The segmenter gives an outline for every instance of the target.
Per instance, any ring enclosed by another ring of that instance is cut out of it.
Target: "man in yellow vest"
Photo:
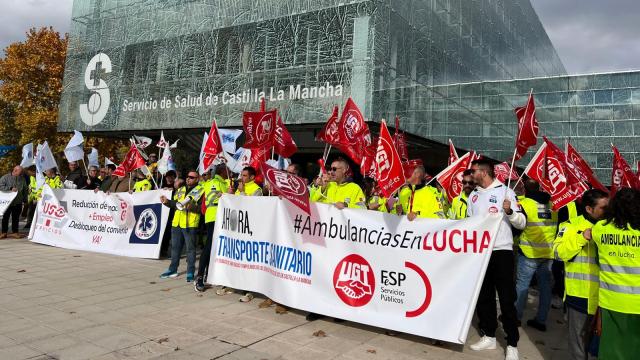
[[[204,184],[204,200],[206,208],[205,215],[205,224],[207,231],[207,237],[206,242],[201,254],[199,262],[198,271],[194,287],[196,292],[202,292],[206,289],[204,281],[207,275],[208,265],[209,265],[214,231],[219,199],[223,194],[228,192],[229,187],[228,170],[224,164],[216,166],[215,172],[215,176]]]
[[[459,196],[455,197],[452,202],[449,212],[449,218],[453,220],[458,220],[463,219],[467,217],[467,202],[469,194],[473,191],[475,187],[475,183],[473,179],[473,173],[470,169],[463,171],[462,186],[462,191]]]
[[[328,173],[317,179],[316,183],[317,189],[311,195],[311,201],[330,204],[334,204],[338,209],[351,208],[362,208],[365,201],[365,196],[363,190],[355,183],[350,181],[347,175],[350,168],[349,163],[344,159],[340,157],[333,161],[328,171]]]
[[[536,317],[527,321],[527,325],[541,331],[546,331],[546,321],[551,302],[551,268],[553,260],[553,242],[555,238],[558,224],[557,212],[551,210],[550,194],[541,191],[538,183],[532,179],[526,179],[525,184],[525,198],[518,202],[526,216],[526,226],[520,235],[519,254],[517,264],[516,289],[517,296],[516,307],[518,321],[521,321],[528,296],[528,291],[532,277],[536,274],[539,290],[539,303]]]
[[[256,172],[255,168],[248,166],[242,170],[237,190],[235,191],[235,195],[250,196],[262,196],[262,188],[255,182]],[[245,292],[239,299],[240,302],[250,302],[255,296],[250,292]],[[229,294],[234,292],[233,288],[223,287],[215,291],[217,295],[222,295]],[[233,191],[233,189],[229,187],[229,192]]]
[[[617,192],[611,201],[605,214],[604,220],[600,221],[589,231],[585,231],[585,237],[593,240],[598,249],[599,271],[599,285],[598,302],[601,309],[602,327],[598,358],[603,359],[614,359],[629,360],[638,358],[640,346],[640,194],[637,190],[623,188]]]
[[[556,259],[565,262],[565,292],[564,300],[568,310],[568,351],[571,359],[580,360],[587,359],[587,344],[585,340],[584,333],[590,326],[598,305],[599,277],[599,270],[597,262],[597,248],[593,241],[586,240],[583,235],[586,230],[592,228],[596,222],[602,219],[609,201],[608,196],[605,192],[595,189],[586,191],[582,198],[582,203],[585,209],[584,215],[576,217],[560,224],[558,234],[554,242],[554,254]]]
[[[56,168],[52,168],[45,171],[45,184],[46,184],[52,189],[61,189],[65,186],[64,185],[60,177],[56,172]],[[40,196],[41,190],[41,189],[40,188],[38,193]],[[38,198],[40,197],[39,195]]]
[[[160,278],[174,278],[178,276],[178,267],[183,248],[186,242],[187,252],[187,270],[186,281],[190,282],[194,280],[196,254],[195,249],[195,239],[200,218],[200,207],[199,203],[204,192],[202,188],[197,185],[199,177],[197,170],[191,170],[187,172],[186,183],[175,192],[172,200],[167,199],[164,195],[160,197],[161,203],[168,207],[176,209],[172,223],[171,238],[171,262],[169,267],[165,272],[160,275]]]
[[[417,166],[408,181],[408,184],[400,190],[399,197],[399,201],[402,208],[402,214],[406,214],[408,219],[412,221],[416,218],[438,218],[442,219],[446,218],[444,212],[442,205],[438,197],[438,190],[434,187],[427,185],[424,179],[426,172],[424,166]]]
[[[133,192],[140,192],[152,190],[153,186],[151,182],[144,174],[140,169],[139,169],[135,171],[137,181],[134,185]]]

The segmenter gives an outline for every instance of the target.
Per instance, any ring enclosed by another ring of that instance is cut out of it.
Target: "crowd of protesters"
[[[462,192],[449,203],[443,189],[426,172],[425,167],[417,166],[401,190],[393,198],[386,198],[377,193],[375,180],[366,177],[356,183],[352,163],[338,156],[318,177],[307,179],[311,201],[334,205],[338,209],[363,209],[404,216],[411,221],[422,218],[462,220],[467,217],[499,212],[503,216],[480,292],[476,309],[481,339],[469,347],[478,351],[497,348],[498,320],[506,336],[506,359],[518,359],[517,343],[530,288],[537,288],[539,299],[535,317],[526,321],[527,326],[538,331],[546,331],[548,314],[552,306],[554,293],[563,297],[563,301],[555,300],[555,307],[564,309],[568,318],[569,352],[571,359],[587,359],[597,354],[603,359],[631,359],[640,347],[640,205],[639,191],[625,188],[611,196],[598,188],[589,190],[578,200],[557,211],[553,211],[550,197],[535,181],[526,177],[509,188],[495,177],[493,163],[483,159],[475,160],[462,177]],[[109,192],[136,192],[153,190],[157,187],[172,190],[171,197],[161,197],[160,202],[171,209],[169,223],[162,245],[163,251],[172,261],[160,278],[176,278],[182,253],[186,246],[186,282],[193,282],[196,292],[205,291],[218,203],[223,193],[238,196],[269,196],[268,188],[262,184],[255,168],[246,166],[239,174],[234,174],[222,163],[204,174],[195,169],[179,172],[171,170],[161,177],[157,173],[157,156],[151,155],[146,174],[137,169],[132,176],[114,176],[115,164],[104,168],[90,167],[84,173],[77,162],[70,162],[67,175],[63,178],[53,169],[46,171],[45,183],[53,189],[64,188]],[[19,237],[18,220],[21,214],[26,215],[29,227],[41,189],[36,186],[33,168],[23,169],[18,166],[0,179],[0,191],[13,191],[18,193],[4,214],[0,237]],[[239,302],[250,302],[255,295],[248,291],[216,286],[216,295],[240,293]],[[269,307],[275,304],[277,313],[285,313],[287,308],[266,298],[259,306]],[[293,163],[285,169],[290,174],[303,177],[302,166]],[[201,241],[203,249],[200,260],[196,265],[196,248]],[[308,314],[307,320],[317,320],[322,315]],[[8,234],[8,221],[12,219],[12,233]]]

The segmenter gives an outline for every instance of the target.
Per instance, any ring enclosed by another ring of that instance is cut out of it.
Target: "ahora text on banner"
[[[216,222],[208,282],[261,293],[284,305],[347,320],[456,343],[465,343],[478,294],[501,219],[497,214],[457,221],[421,219],[410,222],[406,218],[372,211],[353,209],[340,210],[331,205],[311,203],[311,215],[276,197],[252,197],[225,195],[220,200]]]
[[[170,196],[170,191],[160,190],[135,193],[117,193],[108,195],[102,192],[95,193],[87,190],[53,190],[45,184],[42,193],[42,198],[38,201],[36,214],[31,228],[30,239],[34,242],[63,248],[99,252],[123,256],[158,259],[162,237],[168,220],[169,209],[160,203],[160,195]]]

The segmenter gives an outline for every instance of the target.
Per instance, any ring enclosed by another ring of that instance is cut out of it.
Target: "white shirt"
[[[512,226],[520,230],[524,229],[526,225],[526,217],[522,212],[517,202],[516,196],[513,190],[507,188],[506,195],[506,199],[511,200],[511,208],[513,211],[511,215],[506,215],[502,207],[505,197],[505,190],[506,186],[496,179],[494,182],[486,188],[478,186],[469,196],[467,202],[468,203],[467,212],[468,216],[481,215],[488,213],[499,213],[503,214],[503,218],[497,233],[493,250],[513,250],[513,235],[511,229]]]

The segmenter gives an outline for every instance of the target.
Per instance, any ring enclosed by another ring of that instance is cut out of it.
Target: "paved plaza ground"
[[[293,311],[281,315],[275,314],[274,308],[259,309],[260,297],[249,303],[238,303],[238,295],[216,296],[212,289],[200,295],[185,280],[184,273],[176,279],[161,280],[157,276],[168,267],[168,260],[144,260],[62,249],[31,243],[25,239],[0,239],[0,359],[210,359],[448,359],[503,359],[504,340],[498,350],[479,352],[454,344],[433,345],[429,339],[403,334],[388,337],[383,329],[348,322],[335,323],[329,319],[307,322],[303,312]],[[523,326],[519,348],[522,359],[567,359],[566,333],[561,311],[552,308],[546,334]],[[468,343],[476,341],[479,337],[476,329],[471,328]],[[529,303],[528,319],[535,305]]]

